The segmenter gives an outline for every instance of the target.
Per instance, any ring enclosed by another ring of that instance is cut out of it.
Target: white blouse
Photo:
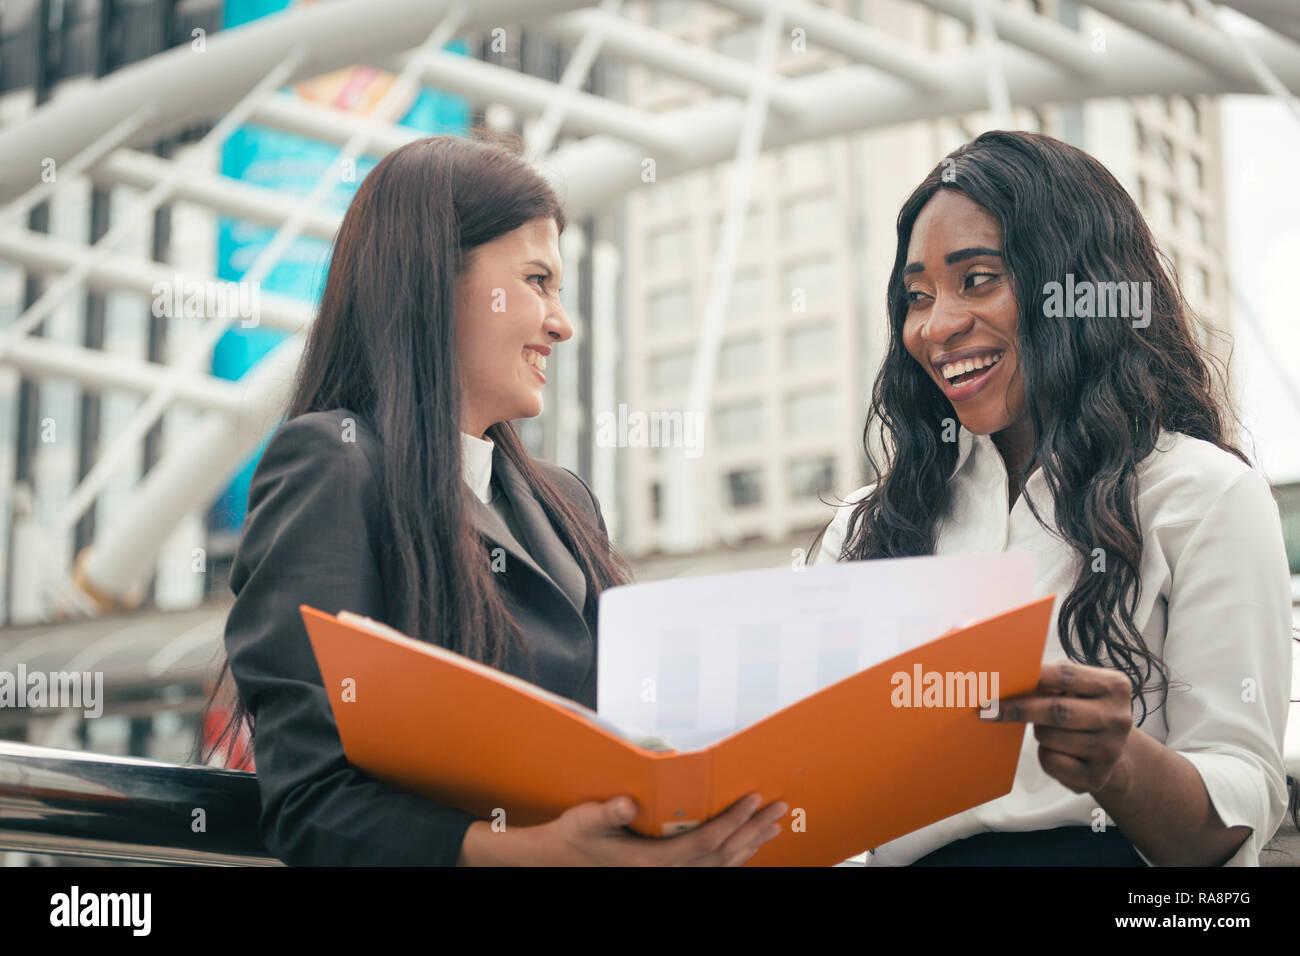
[[[490,486],[492,470],[492,460],[494,445],[492,441],[474,437],[461,431],[463,470],[464,479],[476,496],[485,504],[490,504],[492,495]]]
[[[1206,441],[1165,431],[1153,453],[1139,466],[1138,516],[1144,540],[1135,622],[1151,652],[1163,658],[1171,679],[1166,707],[1156,711],[1160,697],[1154,688],[1145,697],[1150,713],[1140,729],[1187,758],[1197,769],[1224,825],[1250,827],[1253,831],[1227,865],[1258,866],[1260,849],[1270,840],[1284,817],[1287,799],[1282,751],[1291,689],[1291,585],[1276,503],[1264,478],[1234,457]],[[1076,578],[1079,561],[1067,546],[1039,526],[1022,494],[1008,513],[1008,474],[992,439],[960,430],[958,462],[950,482],[951,503],[938,524],[936,554],[1018,551],[1036,556],[1035,597],[1057,594],[1043,662],[1067,660],[1057,635],[1057,615]],[[905,865],[950,842],[986,831],[1025,831],[1094,823],[1097,806],[1090,793],[1076,794],[1046,774],[1038,762],[1036,738],[1027,724],[1012,791],[1004,796],[892,840],[857,858],[875,865]],[[837,561],[852,506],[872,488],[866,485],[837,509],[813,563]],[[1048,522],[1055,513],[1042,471],[1038,468],[1027,480],[1025,492]]]

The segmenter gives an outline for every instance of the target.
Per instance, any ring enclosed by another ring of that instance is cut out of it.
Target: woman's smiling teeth
[[[976,376],[971,374],[992,366],[998,363],[1005,353],[999,351],[984,355],[944,364],[941,368],[942,376],[951,384],[963,384]],[[963,379],[961,383],[956,382],[959,378]]]
[[[546,356],[539,351],[531,347],[527,347],[522,351],[526,362],[541,371],[546,370]]]

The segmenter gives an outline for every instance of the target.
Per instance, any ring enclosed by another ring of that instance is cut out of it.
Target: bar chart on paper
[[[1027,602],[1033,596],[1034,558],[1025,554],[987,554],[880,561],[868,577],[852,564],[796,572],[785,568],[647,583],[605,592],[600,600],[598,710],[603,719],[664,738],[681,752],[705,747],[827,686],[957,628]]]

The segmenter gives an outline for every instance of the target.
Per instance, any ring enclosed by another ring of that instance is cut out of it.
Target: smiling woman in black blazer
[[[452,137],[416,141],[387,155],[363,181],[339,229],[317,318],[311,329],[286,415],[259,461],[250,489],[248,518],[230,578],[236,598],[225,627],[227,662],[240,702],[228,731],[244,721],[254,742],[263,838],[274,855],[290,864],[740,864],[774,835],[786,807],[751,796],[696,830],[665,840],[643,839],[624,829],[636,811],[628,796],[575,806],[548,824],[495,831],[471,815],[390,787],[347,763],[298,606],[363,614],[595,707],[596,601],[602,589],[627,581],[627,568],[610,547],[597,501],[583,482],[568,470],[530,458],[510,421],[540,414],[547,354],[573,334],[559,296],[561,208],[550,186],[509,147]]]

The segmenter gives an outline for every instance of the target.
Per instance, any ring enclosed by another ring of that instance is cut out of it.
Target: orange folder
[[[380,780],[506,826],[547,823],[572,805],[627,794],[637,800],[640,812],[630,827],[644,836],[667,836],[714,817],[751,791],[792,806],[779,836],[764,844],[747,865],[830,865],[1011,791],[1026,724],[983,721],[978,715],[979,701],[956,707],[958,681],[948,682],[948,706],[928,706],[918,685],[905,706],[905,680],[935,689],[932,674],[997,673],[1000,698],[1032,692],[1038,681],[1054,597],[1046,597],[938,638],[834,683],[701,750],[682,752],[648,749],[574,701],[354,614],[343,619],[300,604],[348,761]]]

